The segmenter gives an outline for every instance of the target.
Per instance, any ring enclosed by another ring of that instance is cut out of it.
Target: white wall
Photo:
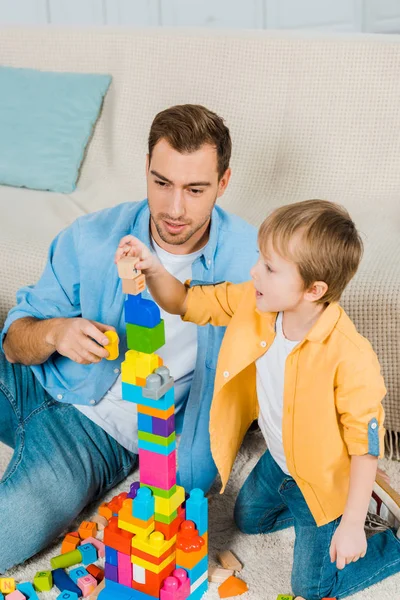
[[[299,28],[335,31],[400,32],[400,0],[0,0],[0,23],[21,24],[77,24],[84,25],[97,24],[147,26],[183,26],[253,28]]]

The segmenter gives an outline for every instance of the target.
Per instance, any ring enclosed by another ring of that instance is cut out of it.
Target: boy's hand
[[[367,542],[363,524],[358,522],[347,522],[342,520],[337,529],[332,539],[330,549],[330,554],[331,562],[336,562],[337,568],[341,570],[347,565],[365,556],[367,549]]]
[[[140,261],[136,263],[135,268],[148,274],[155,268],[160,265],[160,263],[156,255],[152,253],[146,245],[137,238],[131,235],[127,235],[122,238],[116,252],[114,260],[116,264],[122,257],[139,257]]]

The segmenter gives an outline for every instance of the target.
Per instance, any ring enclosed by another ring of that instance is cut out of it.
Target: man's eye
[[[203,190],[199,189],[192,189],[194,188],[190,189],[191,193],[195,194],[193,195],[198,195],[202,193]]]
[[[165,187],[167,184],[168,183],[161,181],[157,181],[156,179],[155,183],[161,187]]]

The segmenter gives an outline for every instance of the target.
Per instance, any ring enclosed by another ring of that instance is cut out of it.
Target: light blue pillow
[[[85,149],[102,106],[103,99],[111,82],[111,77],[107,75],[51,72],[7,67],[0,67],[0,184],[65,193],[70,193],[75,189]]]

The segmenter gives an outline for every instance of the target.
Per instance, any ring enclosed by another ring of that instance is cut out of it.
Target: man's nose
[[[172,203],[170,211],[172,217],[177,218],[183,216],[185,211],[184,200],[184,193],[182,189],[176,189],[173,196]]]

